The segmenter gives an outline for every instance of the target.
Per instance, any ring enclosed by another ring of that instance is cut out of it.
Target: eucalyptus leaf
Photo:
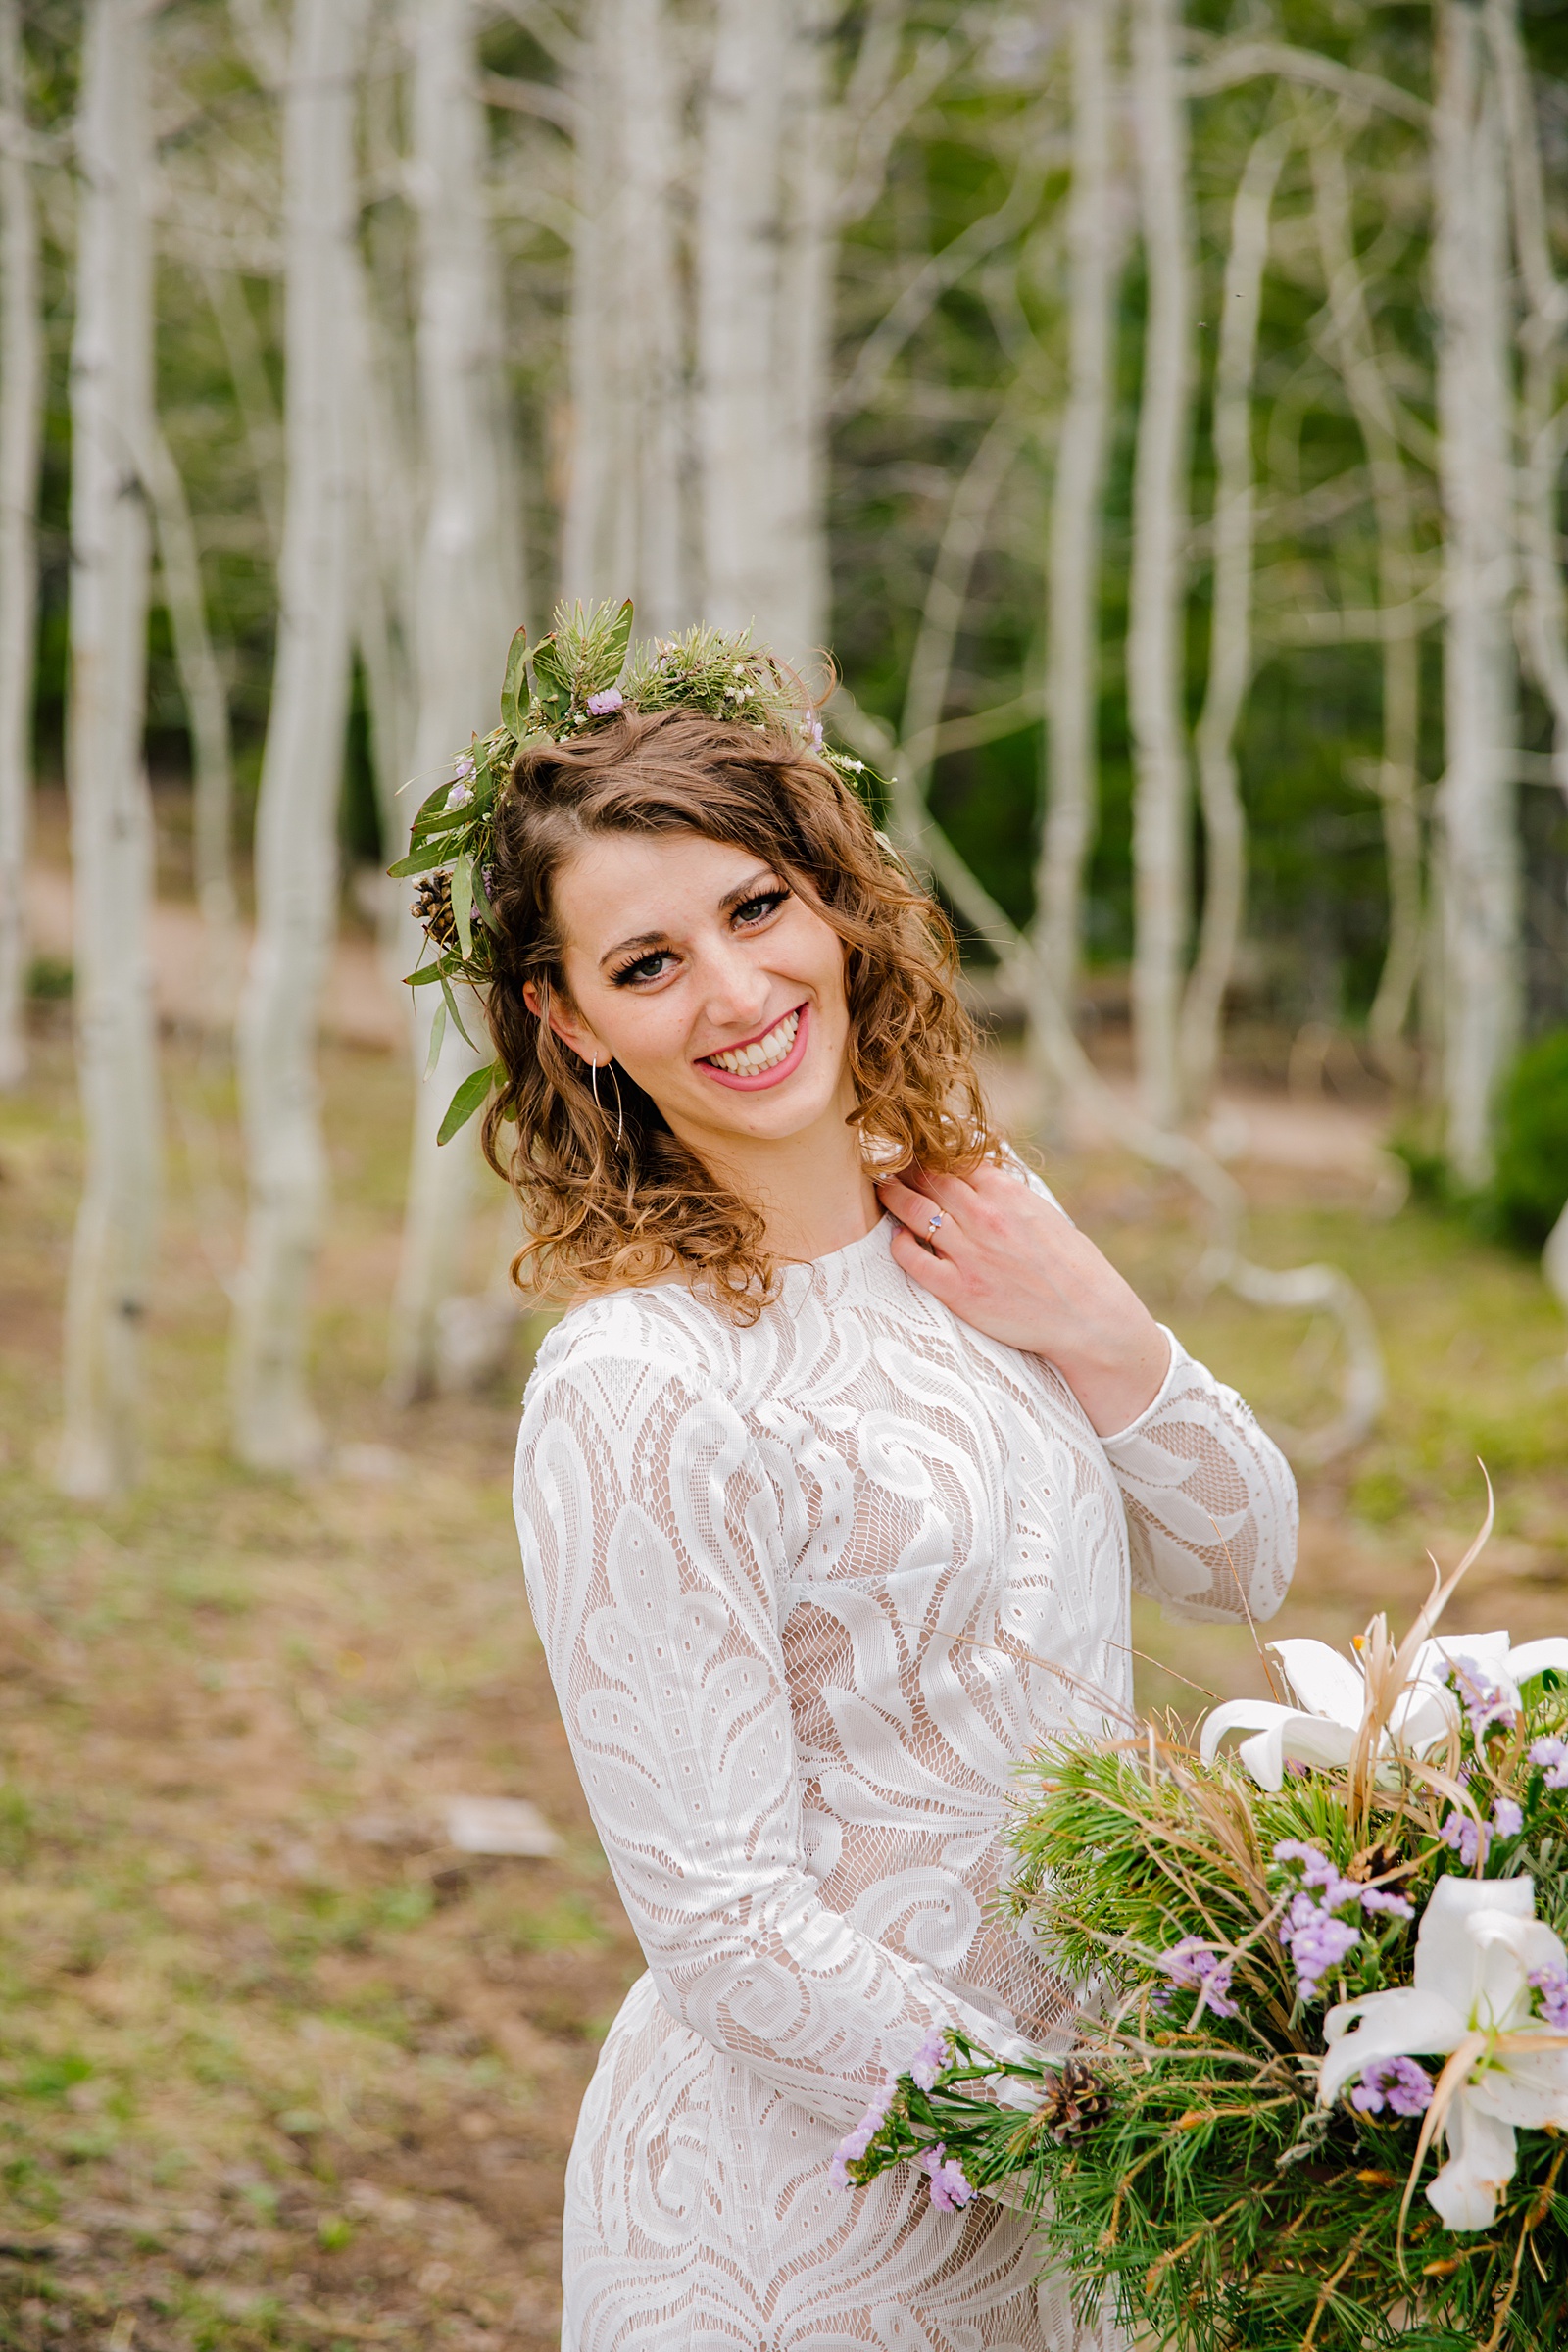
[[[439,966],[432,964],[418,968],[405,977],[405,984],[414,987],[427,985],[437,982],[441,977]]]
[[[470,1073],[458,1087],[444,1115],[437,1133],[437,1145],[445,1145],[479,1110],[485,1101],[497,1072],[495,1065],[487,1065]]]
[[[451,890],[453,912],[463,956],[466,959],[472,956],[472,913],[474,890],[474,879],[471,859],[466,855],[460,855],[454,862]]]
[[[500,705],[501,723],[515,735],[521,734],[527,706],[526,677],[527,636],[525,627],[519,627],[512,639],[508,654]]]
[[[438,1063],[447,1029],[448,1013],[447,1004],[443,1002],[437,1005],[432,1022],[430,1040],[424,1074],[426,1081],[433,1074]]]
[[[391,878],[407,878],[441,868],[452,862],[454,852],[450,842],[443,847],[439,843],[420,847],[386,870]]]
[[[477,1047],[466,1028],[458,1008],[447,974],[444,969],[438,973],[446,1006],[457,1029],[470,1049],[477,1052]]]

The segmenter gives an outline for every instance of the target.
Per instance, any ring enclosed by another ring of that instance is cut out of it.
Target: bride
[[[689,707],[641,708],[599,694],[567,741],[527,740],[494,811],[489,1008],[500,1084],[486,1144],[522,1198],[534,1273],[572,1297],[529,1381],[516,1458],[515,1506],[531,1603],[597,1831],[649,1965],[612,2026],[580,2117],[566,2181],[564,2344],[569,2352],[787,2352],[856,2346],[1054,2352],[1078,2341],[1062,2280],[1040,2279],[1028,2218],[986,2197],[939,2210],[921,2174],[898,2172],[846,2195],[829,2169],[835,2145],[933,2028],[952,2023],[994,2050],[1070,2041],[1071,1993],[997,1905],[1014,1763],[1054,1732],[1114,1720],[1130,1701],[1129,1586],[1201,1620],[1273,1613],[1294,1567],[1296,1498],[1289,1468],[1239,1398],[1188,1356],[987,1123],[946,920],[886,850],[814,720],[732,719]]]

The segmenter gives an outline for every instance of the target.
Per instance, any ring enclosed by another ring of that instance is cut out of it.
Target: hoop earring
[[[612,1060],[610,1065],[612,1078],[615,1088],[617,1102],[616,1147],[620,1148],[623,1142],[623,1110],[621,1093],[618,1082],[618,1075]]]
[[[590,1063],[591,1077],[591,1087],[596,1109],[600,1116],[604,1116],[599,1100],[597,1084],[599,1063],[595,1060]]]

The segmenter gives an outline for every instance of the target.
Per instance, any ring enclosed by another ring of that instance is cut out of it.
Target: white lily
[[[1425,2193],[1446,2228],[1468,2232],[1492,2226],[1500,2194],[1515,2172],[1517,2128],[1568,2127],[1568,2033],[1550,2028],[1538,2013],[1533,1976],[1568,1977],[1568,1955],[1556,1934],[1534,1917],[1534,1884],[1528,1877],[1490,1882],[1447,1876],[1439,1881],[1421,1918],[1411,1986],[1378,1992],[1332,2009],[1324,2022],[1327,2050],[1320,2068],[1318,2100],[1327,2106],[1371,2064],[1402,2057],[1437,2056],[1446,2059],[1425,2118],[1415,2162],[1441,2132],[1449,2156]]]
[[[1200,1742],[1202,1761],[1211,1763],[1221,1740],[1233,1730],[1253,1734],[1240,1744],[1239,1755],[1255,1782],[1273,1792],[1282,1788],[1286,1759],[1320,1767],[1344,1767],[1351,1760],[1368,1703],[1366,1680],[1359,1662],[1313,1639],[1293,1639],[1271,1643],[1298,1704],[1245,1698],[1220,1705],[1205,1718]],[[1458,1702],[1447,1679],[1457,1663],[1498,1690],[1506,1703],[1518,1709],[1518,1685],[1550,1666],[1568,1673],[1568,1639],[1548,1638],[1514,1647],[1506,1632],[1431,1639],[1419,1645],[1377,1743],[1382,1777],[1388,1777],[1394,1749],[1421,1758],[1442,1742],[1458,1724]]]

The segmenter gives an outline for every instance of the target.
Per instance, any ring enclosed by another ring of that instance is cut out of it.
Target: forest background
[[[507,1292],[513,1211],[439,1115],[479,1057],[404,972],[417,941],[386,865],[469,733],[491,726],[508,636],[566,597],[635,597],[640,632],[747,622],[807,669],[830,647],[842,676],[828,719],[879,775],[878,814],[954,908],[999,1107],[1119,1262],[1285,1436],[1304,1486],[1303,1564],[1289,1630],[1346,1634],[1479,1515],[1479,1454],[1497,1485],[1500,1527],[1464,1621],[1558,1631],[1568,1549],[1563,1307],[1568,1282],[1568,670],[1560,493],[1568,405],[1568,11],[1548,0],[0,0],[0,2340],[151,2346],[553,2341],[561,2166],[580,2084],[635,1957],[583,1810],[521,1599],[506,1492],[517,1389],[543,1322]],[[1251,1640],[1139,1621],[1144,1695],[1188,1710],[1257,1681]],[[538,1819],[474,1829],[472,1795],[527,1799]]]

